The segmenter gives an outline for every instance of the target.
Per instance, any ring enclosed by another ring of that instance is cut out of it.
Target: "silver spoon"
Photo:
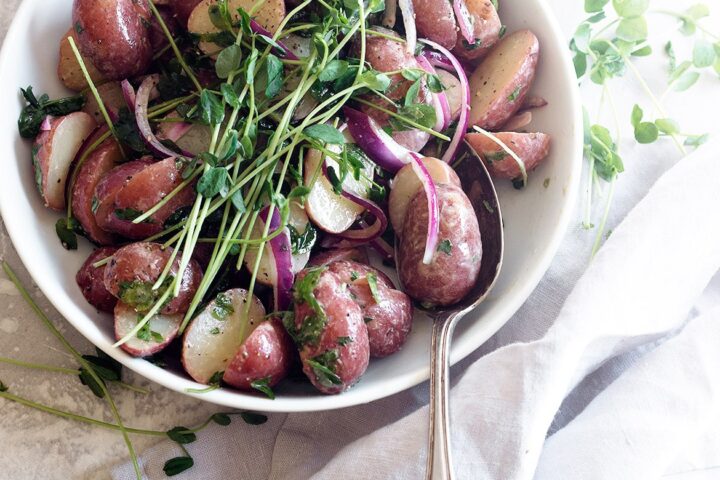
[[[449,353],[452,334],[457,323],[484,300],[495,283],[502,265],[504,242],[502,217],[495,189],[486,167],[471,147],[465,144],[454,167],[460,179],[464,190],[473,206],[478,219],[482,242],[482,262],[478,279],[472,291],[460,302],[449,307],[424,310],[433,320],[430,386],[430,421],[426,475],[427,480],[445,480],[453,478],[449,417]]]

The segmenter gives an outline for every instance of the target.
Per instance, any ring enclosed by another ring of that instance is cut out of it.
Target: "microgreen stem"
[[[491,133],[477,126],[474,126],[473,129],[482,134],[494,142],[499,146],[509,155],[515,160],[520,170],[522,179],[523,181],[523,185],[527,185],[527,178],[528,180],[527,172],[524,161],[511,149],[501,140]]]
[[[445,135],[415,122],[414,121],[385,108],[361,98],[356,98],[355,100],[360,103],[382,112],[397,119],[402,121],[412,127],[445,141],[450,141],[451,139]]]
[[[594,258],[602,243],[602,237],[605,230],[606,223],[609,215],[610,206],[614,196],[614,192],[617,174],[615,174],[610,181],[609,190],[606,195],[605,206],[602,219],[600,224],[598,227],[596,235],[591,254],[591,259]]]
[[[188,76],[198,91],[198,92],[202,92],[202,87],[195,75],[193,71],[188,65],[178,47],[164,20],[157,9],[153,0],[148,0],[148,3],[154,15],[174,52],[176,57],[182,68]]]
[[[700,29],[704,33],[715,40],[720,40],[720,35],[710,31],[696,20],[689,16],[680,12],[673,11],[661,9],[651,10],[650,9],[649,13],[660,14],[674,17],[682,21],[692,23],[696,25],[698,29]]]
[[[40,370],[51,372],[67,374],[74,375],[79,375],[80,371],[76,369],[72,369],[52,366],[48,365],[32,363],[4,357],[0,357],[0,363],[8,364],[25,368]]]
[[[82,356],[64,337],[35,302],[18,278],[15,273],[7,262],[2,262],[3,269],[8,277],[13,283],[21,294],[24,299],[48,329],[59,341],[69,353],[73,355],[80,364],[88,373],[98,385],[107,400],[111,411],[117,423],[129,452],[137,478],[142,480],[142,475],[139,466],[137,456],[113,399],[104,383],[91,366]]]

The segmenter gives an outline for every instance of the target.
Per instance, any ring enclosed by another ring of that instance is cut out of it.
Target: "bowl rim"
[[[84,329],[69,310],[69,305],[46,293],[52,291],[51,282],[43,273],[42,266],[34,261],[32,249],[22,241],[21,222],[6,221],[14,216],[10,213],[11,199],[7,197],[6,188],[0,188],[0,210],[6,230],[21,261],[43,294],[63,317],[90,342],[118,361],[138,374],[173,391],[222,406],[270,412],[307,412],[333,410],[367,403],[387,397],[415,386],[429,378],[430,366],[415,369],[393,378],[393,382],[384,382],[364,392],[363,396],[345,394],[330,396],[278,397],[274,400],[229,389],[220,389],[202,394],[187,392],[188,388],[196,388],[200,385],[189,379],[155,366],[145,360],[132,357],[105,340],[99,332],[90,332]],[[485,338],[465,342],[451,351],[451,363],[455,364],[481,346],[488,338],[503,326],[522,305],[536,287],[549,267],[569,226],[578,195],[582,168],[583,124],[580,95],[575,82],[569,82],[574,86],[567,93],[573,114],[571,151],[575,152],[571,160],[564,202],[561,207],[556,228],[552,232],[550,239],[538,254],[538,260],[526,274],[524,284],[510,298],[503,302],[503,307],[494,316],[495,321],[487,325]],[[15,45],[22,29],[39,0],[24,0],[18,9],[4,40],[0,56],[0,76],[8,67],[10,52],[9,45]],[[543,16],[556,49],[561,52],[566,49],[563,33],[547,2],[540,0],[534,0]],[[569,55],[561,55],[562,75],[574,79],[575,72]],[[7,181],[0,175],[0,185]]]

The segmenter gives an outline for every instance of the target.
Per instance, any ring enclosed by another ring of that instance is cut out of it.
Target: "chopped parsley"
[[[298,230],[291,225],[287,225],[290,233],[290,239],[292,250],[292,254],[295,255],[303,254],[309,252],[313,247],[317,239],[317,230],[309,223],[308,223],[305,230],[302,234],[297,231]]]
[[[219,293],[216,297],[214,306],[211,312],[212,317],[218,320],[224,320],[235,312],[231,299],[224,293]]]
[[[500,151],[489,153],[485,153],[484,156],[487,162],[491,163],[503,160],[507,155],[506,151],[501,150]]]
[[[353,342],[353,339],[351,337],[347,336],[340,336],[342,337],[338,337],[337,340],[338,345],[343,346],[345,346]]]
[[[170,286],[174,278],[173,276],[168,276],[159,289],[153,289],[153,282],[143,282],[139,280],[120,282],[119,287],[119,299],[125,304],[130,306],[139,312],[146,312],[150,310],[162,293]]]
[[[336,364],[339,357],[337,350],[331,349],[311,359],[307,360],[307,364],[312,368],[318,382],[321,386],[328,387],[342,385],[342,381],[336,373]]]
[[[520,93],[521,89],[521,87],[519,84],[512,93],[507,98],[509,102],[511,102],[515,101],[518,97]]]
[[[381,303],[382,299],[380,295],[378,286],[377,281],[377,275],[373,272],[371,272],[366,275],[366,277],[372,296],[376,303]]]
[[[275,395],[272,389],[269,385],[271,378],[270,376],[264,378],[256,380],[250,383],[252,388],[259,391],[264,394],[269,398],[274,401]]]
[[[444,239],[438,244],[437,251],[444,253],[447,255],[451,255],[452,250],[453,246],[451,241],[448,239]]]
[[[483,200],[483,205],[486,210],[491,214],[495,212],[495,210],[493,207],[487,200]]]

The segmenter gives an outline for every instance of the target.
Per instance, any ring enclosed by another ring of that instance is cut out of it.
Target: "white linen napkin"
[[[489,346],[452,370],[455,382],[452,392],[453,447],[458,478],[502,480],[573,478],[656,478],[674,459],[673,454],[702,432],[702,427],[718,415],[718,309],[697,318],[679,336],[655,349],[615,381],[617,369],[606,375],[592,375],[605,390],[584,409],[587,399],[573,406],[573,390],[590,374],[609,362],[621,363],[624,352],[644,353],[684,325],[694,304],[720,266],[720,188],[720,141],[708,144],[670,169],[617,227],[563,305],[551,327],[537,339],[505,345],[483,356]],[[198,466],[177,478],[235,478],[252,479],[351,478],[413,479],[423,477],[427,425],[427,384],[372,404],[327,413],[274,415],[270,424],[259,428],[240,425],[209,430],[203,441],[189,446]],[[147,451],[142,462],[149,479],[162,478],[162,465],[170,453],[166,445]],[[129,464],[113,471],[115,480],[134,478]],[[545,289],[535,303],[552,299],[553,291]],[[513,322],[520,322],[526,305]],[[574,254],[566,247],[560,256]],[[234,455],[217,455],[230,449]]]

